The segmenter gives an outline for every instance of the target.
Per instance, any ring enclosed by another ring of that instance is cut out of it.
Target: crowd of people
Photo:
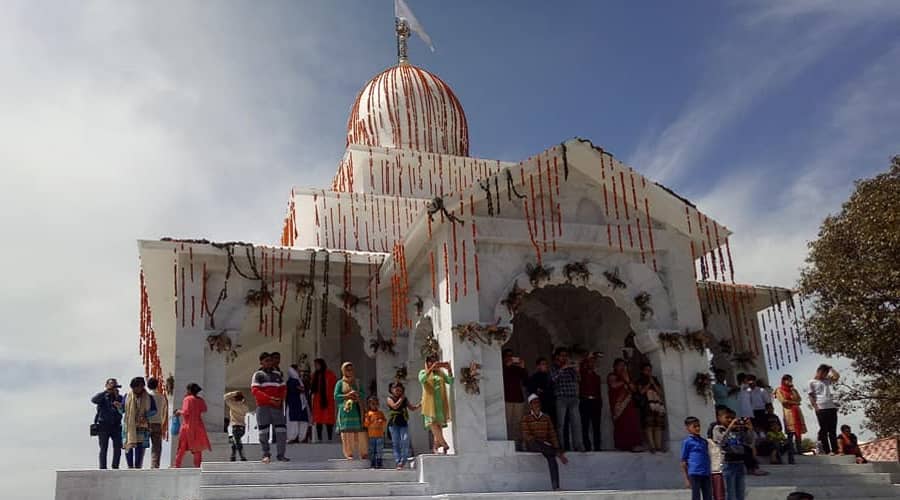
[[[450,364],[430,355],[418,375],[423,397],[417,404],[408,400],[403,383],[393,382],[385,399],[386,415],[376,394],[367,396],[351,362],[341,364],[339,379],[320,358],[314,361],[314,373],[303,373],[295,364],[282,372],[279,353],[263,353],[251,380],[262,463],[271,463],[273,442],[276,461],[291,461],[286,455],[286,443],[310,442],[314,431],[318,441],[333,440],[335,431],[339,432],[344,458],[368,460],[372,468],[381,468],[386,431],[390,433],[396,469],[404,469],[413,453],[409,435],[410,411],[421,411],[424,428],[432,434],[432,452],[446,454],[450,448],[442,433],[451,418],[448,389],[454,382]],[[684,421],[687,436],[682,443],[681,458],[685,481],[695,500],[744,500],[746,475],[764,475],[758,458],[767,457],[770,464],[793,463],[807,429],[800,407],[804,400],[791,375],[784,375],[778,388],[771,390],[753,374],[738,373],[736,386],[729,383],[725,370],[716,370],[713,391],[716,412],[704,438],[700,419],[691,416]],[[551,362],[539,357],[534,374],[528,374],[523,361],[507,348],[503,352],[503,380],[509,436],[520,450],[541,453],[547,460],[553,489],[560,489],[558,462],[567,463],[566,451],[597,451],[601,449],[602,384],[595,365],[601,353],[589,353],[578,363],[571,361],[568,349],[557,348]],[[129,468],[143,468],[144,450],[151,448],[151,468],[160,468],[161,444],[170,430],[168,404],[155,378],[134,377],[123,396],[116,378],[107,379],[104,390],[91,399],[97,410],[91,433],[99,438],[99,468],[106,469],[110,440],[113,446],[112,468],[119,468],[123,448]],[[642,363],[634,381],[625,359],[616,359],[606,379],[615,450],[652,453],[665,451],[666,406],[662,385],[649,363]],[[837,406],[832,389],[840,376],[830,365],[820,365],[806,392],[817,416],[820,453],[855,455],[857,463],[865,463],[856,437],[845,424],[837,434]],[[179,437],[174,466],[181,467],[185,453],[191,452],[195,468],[201,465],[203,451],[212,450],[203,419],[207,407],[198,384],[189,383],[180,408],[174,410],[170,433]],[[223,395],[228,414],[224,427],[231,430],[231,460],[247,460],[242,445],[250,406],[241,390]],[[773,400],[778,399],[783,409],[782,419],[774,412]]]
[[[710,425],[705,437],[701,434],[701,421],[695,417],[688,417],[685,421],[687,435],[682,444],[681,457],[686,486],[692,489],[692,499],[697,500],[744,500],[746,493],[745,475],[767,475],[760,468],[759,457],[767,458],[770,464],[794,463],[796,454],[802,453],[802,435],[808,431],[800,408],[804,400],[789,374],[783,376],[779,387],[773,391],[751,374],[738,373],[736,386],[729,384],[724,370],[715,370],[716,382],[712,389],[715,400],[715,419]],[[839,379],[838,371],[823,363],[817,369],[813,379],[809,381],[806,393],[817,417],[819,427],[817,453],[836,455],[853,455],[857,463],[865,463],[857,439],[848,425],[841,426],[841,434],[837,434],[837,404],[834,398],[833,386]],[[774,412],[773,399],[781,403],[783,410],[783,422]],[[811,499],[812,495],[798,491],[791,498]]]
[[[704,438],[699,418],[690,417],[685,423],[688,436],[683,443],[682,456],[685,479],[695,499],[744,500],[745,475],[768,475],[760,467],[760,456],[771,464],[794,463],[796,454],[802,451],[802,435],[807,432],[801,408],[804,400],[789,374],[784,376],[779,387],[773,391],[751,374],[737,374],[737,385],[729,384],[725,370],[716,370],[714,387],[715,413]],[[600,353],[589,353],[579,363],[571,362],[569,350],[557,348],[551,364],[545,357],[537,359],[534,373],[529,375],[522,360],[509,349],[503,350],[503,374],[508,434],[518,449],[542,453],[547,458],[553,489],[559,488],[558,462],[567,463],[566,451],[600,451],[602,443],[600,427],[603,403],[600,376],[595,372]],[[637,377],[633,378],[627,361],[617,358],[606,379],[614,449],[624,451],[655,453],[665,451],[664,435],[667,418],[663,387],[649,363],[640,363]],[[840,376],[831,366],[821,365],[805,391],[815,411],[819,425],[819,453],[855,455],[857,463],[865,463],[856,438],[847,424],[837,433],[837,405],[831,388]],[[773,402],[776,398],[784,408],[782,418],[775,414]],[[695,457],[699,449],[706,458],[702,466]]]
[[[554,352],[552,362],[543,357],[536,360],[534,373],[529,375],[524,363],[510,348],[503,351],[503,377],[508,435],[520,450],[525,448],[521,427],[523,415],[531,407],[526,402],[526,395],[535,395],[540,403],[542,413],[547,415],[553,425],[562,451],[600,451],[602,447],[602,434],[601,430],[603,407],[602,379],[596,371],[596,364],[602,355],[597,352],[588,353],[578,363],[570,359],[571,354],[566,348],[557,348]],[[619,358],[613,361],[613,369],[606,377],[610,414],[613,425],[613,443],[615,450],[656,453],[665,451],[664,433],[666,426],[666,409],[663,388],[650,363],[641,363],[638,377],[633,378],[624,359]]]
[[[351,362],[341,364],[340,379],[329,369],[323,359],[314,360],[314,373],[303,373],[296,364],[289,367],[286,376],[280,365],[281,354],[264,352],[259,355],[260,366],[251,377],[251,394],[255,403],[255,413],[262,463],[271,463],[273,443],[276,461],[290,461],[286,454],[288,443],[311,442],[313,431],[319,441],[333,441],[335,431],[339,432],[344,458],[369,460],[372,468],[383,468],[382,458],[386,432],[390,433],[396,469],[406,468],[412,456],[409,428],[411,411],[421,411],[424,428],[432,433],[434,453],[447,454],[450,448],[442,433],[451,419],[448,388],[454,381],[450,364],[430,355],[418,375],[423,397],[416,404],[407,399],[404,385],[398,381],[391,384],[385,402],[386,415],[379,399],[375,394],[367,396]],[[97,412],[90,432],[99,439],[99,467],[106,470],[110,441],[113,446],[112,468],[119,469],[121,453],[125,448],[128,468],[143,468],[144,449],[151,448],[151,468],[159,468],[163,441],[169,432],[179,438],[173,467],[180,468],[187,453],[191,452],[195,468],[201,466],[203,451],[212,450],[202,415],[208,411],[206,401],[200,396],[201,388],[197,383],[188,384],[181,407],[174,410],[171,425],[168,420],[168,403],[165,396],[157,392],[159,381],[136,376],[130,383],[130,391],[123,396],[116,378],[107,380],[105,390],[91,398]],[[227,413],[224,430],[230,431],[231,461],[247,461],[242,442],[246,432],[246,417],[251,410],[246,397],[240,390],[223,394]]]

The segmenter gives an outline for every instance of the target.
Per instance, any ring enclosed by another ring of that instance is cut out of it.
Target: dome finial
[[[402,17],[397,17],[395,20],[395,28],[397,36],[397,55],[399,64],[408,64],[408,54],[407,43],[410,33],[409,25],[406,19]]]

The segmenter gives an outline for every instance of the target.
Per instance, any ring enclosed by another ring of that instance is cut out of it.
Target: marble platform
[[[551,492],[545,458],[534,453],[518,453],[496,444],[486,454],[453,456],[419,455],[414,470],[370,470],[365,462],[318,458],[266,465],[258,462],[205,462],[200,469],[58,471],[56,500],[94,500],[147,499],[204,500],[326,498],[377,498],[487,500],[511,499],[530,500],[577,500],[591,498],[607,500],[685,500],[691,497],[683,488],[677,457],[671,453],[657,455],[610,452],[569,454],[570,464],[560,467],[563,492]],[[763,466],[771,475],[747,478],[751,500],[783,500],[792,490],[810,491],[819,499],[900,498],[900,463],[853,464],[850,457],[798,457],[797,465]]]

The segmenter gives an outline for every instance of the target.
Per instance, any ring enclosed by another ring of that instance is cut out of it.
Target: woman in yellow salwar
[[[434,445],[433,452],[446,454],[450,448],[443,436],[443,430],[451,419],[447,385],[453,383],[452,369],[449,362],[438,362],[437,355],[429,355],[426,359],[426,367],[419,372],[419,380],[423,388],[422,402],[421,406],[424,419],[425,428],[431,431],[434,439]]]

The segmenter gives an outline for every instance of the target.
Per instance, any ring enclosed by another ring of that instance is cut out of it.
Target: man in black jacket
[[[99,453],[99,469],[107,469],[107,460],[109,440],[111,439],[113,444],[113,450],[112,469],[119,469],[122,447],[122,424],[123,398],[117,390],[121,387],[115,378],[110,378],[106,382],[104,391],[97,394],[90,401],[97,406],[95,421],[98,427]]]

